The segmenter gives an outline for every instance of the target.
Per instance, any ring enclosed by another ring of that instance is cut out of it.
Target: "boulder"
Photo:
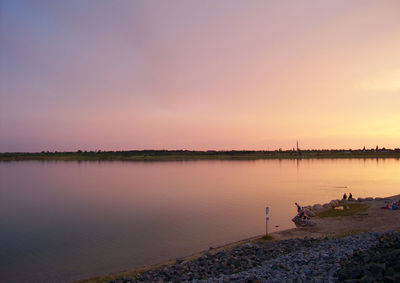
[[[336,207],[337,206],[337,202],[335,200],[331,200],[329,203],[332,207]]]
[[[321,206],[326,209],[332,208],[331,204],[327,203],[326,203]]]
[[[375,200],[376,201],[382,201],[384,199],[380,197],[376,197]]]
[[[253,248],[253,244],[249,243],[246,243],[242,246],[245,248]]]
[[[295,216],[292,220],[295,224],[296,226],[301,227],[311,226],[315,226],[315,223],[308,219],[302,219],[297,216]]]
[[[313,204],[313,208],[315,211],[319,211],[323,209],[322,205],[320,204],[315,204],[314,206]]]
[[[356,200],[359,202],[361,202],[365,200],[365,199],[360,197]]]
[[[315,216],[316,214],[314,212],[307,208],[306,207],[304,211],[306,216],[311,217]]]
[[[372,197],[369,197],[365,198],[365,201],[373,201],[373,198]]]

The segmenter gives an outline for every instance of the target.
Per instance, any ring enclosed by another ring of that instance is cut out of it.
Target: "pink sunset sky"
[[[263,149],[294,148],[298,138],[301,148],[325,148],[400,147],[400,1],[348,1],[107,1],[40,1],[0,0],[0,152],[20,151],[65,150],[193,149],[198,150]]]

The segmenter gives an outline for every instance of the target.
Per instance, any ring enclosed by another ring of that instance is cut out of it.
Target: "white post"
[[[269,215],[268,217],[269,213],[269,207],[266,207],[266,237],[268,234],[268,225]]]

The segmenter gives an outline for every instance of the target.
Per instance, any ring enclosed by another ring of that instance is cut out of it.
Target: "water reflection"
[[[66,281],[161,261],[193,253],[200,250],[264,233],[264,217],[265,205],[270,207],[270,230],[294,227],[290,220],[295,214],[294,201],[303,204],[321,203],[342,197],[344,192],[351,192],[354,197],[397,195],[400,182],[399,159],[376,160],[372,159],[318,160],[204,161],[177,162],[6,162],[0,164],[0,273],[6,282],[23,280],[44,281]]]

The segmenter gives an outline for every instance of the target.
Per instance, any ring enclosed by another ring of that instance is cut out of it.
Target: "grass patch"
[[[366,211],[367,211],[370,206],[366,204],[356,203],[350,203],[348,204],[343,204],[338,206],[338,207],[330,209],[326,211],[324,211],[318,214],[318,216],[323,218],[326,217],[350,216],[357,214],[360,214]]]
[[[265,241],[268,241],[273,240],[273,237],[270,235],[264,235],[261,239]]]

